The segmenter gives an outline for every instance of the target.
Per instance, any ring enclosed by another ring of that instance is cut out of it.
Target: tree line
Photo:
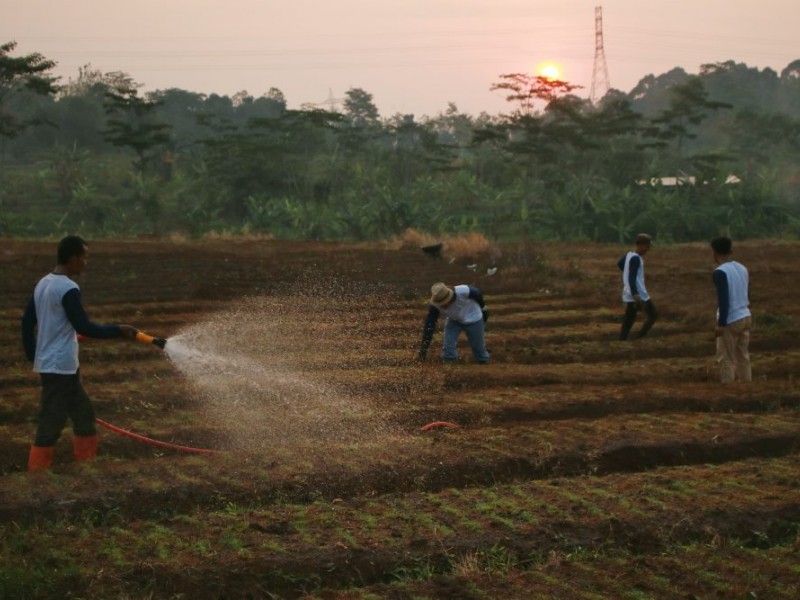
[[[141,93],[142,86],[124,72],[104,73],[88,65],[63,85],[50,75],[55,63],[38,54],[14,56],[15,43],[0,44],[0,235],[37,236],[76,231],[95,236],[227,233],[264,233],[280,238],[343,240],[383,239],[413,228],[435,234],[480,232],[494,240],[520,239],[627,242],[637,230],[647,230],[663,241],[704,240],[724,232],[737,238],[798,237],[800,228],[800,59],[779,73],[730,62],[703,65],[696,76],[677,68],[659,76],[648,75],[630,92],[612,90],[595,105],[577,95],[577,85],[522,73],[500,74],[491,88],[508,99],[507,114],[463,114],[453,102],[435,116],[400,114],[382,118],[368,91],[350,88],[340,108],[305,105],[291,110],[282,92],[274,87],[258,98],[243,91],[232,96],[201,94],[176,88]]]

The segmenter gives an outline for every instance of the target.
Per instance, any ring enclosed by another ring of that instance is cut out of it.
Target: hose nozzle
[[[155,345],[164,350],[166,343],[166,339],[160,338],[156,338],[145,333],[137,330],[136,336],[136,340],[141,342],[154,344]]]

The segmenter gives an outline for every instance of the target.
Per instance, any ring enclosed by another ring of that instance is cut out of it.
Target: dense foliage
[[[41,236],[77,230],[87,235],[202,234],[213,231],[265,233],[277,237],[324,239],[372,239],[389,237],[411,227],[433,233],[479,231],[496,240],[525,236],[548,240],[628,241],[637,230],[648,230],[664,241],[700,240],[724,232],[739,238],[798,236],[800,229],[800,59],[778,73],[731,62],[704,65],[696,76],[679,69],[642,79],[629,94],[612,89],[597,106],[575,95],[573,84],[520,74],[501,75],[492,89],[508,92],[509,114],[470,116],[452,104],[433,118],[399,114],[382,119],[368,91],[351,88],[340,110],[310,106],[290,110],[281,91],[274,88],[259,98],[242,91],[232,97],[169,89],[138,95],[139,85],[123,72],[103,73],[88,66],[66,84],[55,88],[45,76],[52,63],[37,55],[12,59],[13,43],[0,47],[0,234]]]

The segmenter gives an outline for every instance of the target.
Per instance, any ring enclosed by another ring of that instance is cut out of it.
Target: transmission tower
[[[326,106],[330,112],[338,112],[340,103],[344,102],[345,98],[335,98],[331,88],[329,88],[328,98],[321,102],[313,104],[318,107],[322,106]]]
[[[605,57],[603,41],[602,12],[602,7],[598,5],[595,9],[595,50],[592,80],[590,94],[590,100],[594,105],[607,93],[610,87],[607,64]]]

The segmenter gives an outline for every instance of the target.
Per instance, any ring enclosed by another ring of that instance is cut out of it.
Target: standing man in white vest
[[[718,237],[711,242],[714,261],[718,266],[713,273],[713,281],[716,289],[718,302],[717,321],[715,330],[716,342],[716,357],[720,367],[721,383],[730,383],[737,379],[741,382],[750,382],[752,378],[749,351],[749,341],[752,316],[749,307],[749,274],[747,268],[732,259],[732,240],[726,237]]]
[[[619,260],[618,266],[622,273],[622,283],[623,287],[622,300],[627,305],[620,332],[620,340],[627,340],[640,308],[644,308],[647,317],[636,337],[641,338],[646,336],[659,316],[645,286],[644,263],[643,257],[650,249],[652,245],[652,237],[645,233],[639,233],[636,238],[634,251],[630,251]]]
[[[80,381],[78,334],[94,338],[134,338],[138,330],[128,325],[99,324],[90,320],[83,307],[79,286],[73,279],[83,272],[88,262],[89,250],[85,241],[77,236],[67,236],[60,241],[57,251],[58,263],[51,273],[40,280],[26,306],[21,323],[23,345],[27,356],[33,363],[34,371],[40,374],[42,387],[41,404],[36,435],[29,454],[28,471],[35,471],[51,468],[55,446],[68,420],[72,421],[74,457],[76,461],[93,460],[97,454],[98,444],[93,406]]]

